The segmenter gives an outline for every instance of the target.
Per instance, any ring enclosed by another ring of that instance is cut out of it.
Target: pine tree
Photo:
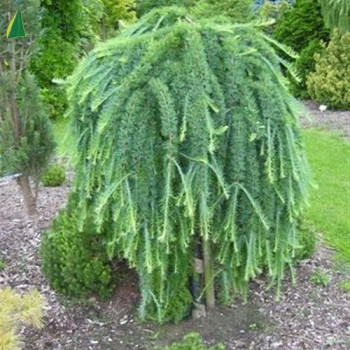
[[[307,76],[314,70],[315,64],[314,55],[322,50],[322,42],[329,42],[329,32],[324,23],[320,6],[317,1],[311,0],[296,0],[294,5],[285,10],[277,23],[276,28],[273,34],[274,38],[280,42],[289,46],[297,52],[299,56],[296,61],[296,66],[298,70],[298,75],[300,79],[299,83],[291,78],[291,88],[295,96],[306,98],[308,97],[306,83]]]
[[[22,191],[28,215],[35,215],[37,212],[36,208],[37,190],[40,176],[48,161],[53,148],[52,137],[46,114],[39,96],[39,92],[34,79],[30,74],[22,74],[27,67],[34,48],[35,41],[40,29],[37,24],[40,13],[40,4],[38,0],[20,1],[19,5],[25,12],[25,26],[28,26],[28,36],[24,38],[12,39],[2,39],[0,44],[0,148],[2,167],[7,174],[21,174],[17,179]],[[0,23],[10,23],[11,18],[8,14],[14,15],[17,10],[11,2],[0,3]],[[31,187],[30,176],[35,181],[35,190]]]
[[[93,235],[111,259],[122,258],[139,272],[141,297],[140,317],[163,322],[170,320],[180,321],[191,309],[193,300],[189,280],[193,274],[193,252],[198,240],[202,248],[205,282],[201,294],[206,294],[207,306],[213,305],[214,283],[218,285],[221,301],[228,302],[234,293],[246,294],[249,281],[265,270],[279,290],[286,266],[292,267],[295,249],[298,245],[297,222],[307,202],[308,171],[299,124],[297,104],[287,91],[281,69],[282,60],[276,55],[273,46],[283,47],[250,24],[234,24],[222,20],[190,18],[186,9],[173,7],[154,10],[133,26],[124,30],[117,38],[101,45],[88,55],[69,80],[70,113],[73,123],[72,131],[76,141],[76,180],[68,209],[63,216],[72,218],[73,226],[89,241]],[[56,252],[65,223],[57,220],[53,231],[43,239]],[[62,245],[60,257],[54,264],[56,277],[64,258],[68,248]],[[47,250],[44,256],[55,257]]]

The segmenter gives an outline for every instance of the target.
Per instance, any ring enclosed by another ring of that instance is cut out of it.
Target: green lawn
[[[52,127],[55,141],[57,145],[56,150],[57,155],[61,157],[63,157],[70,158],[70,157],[72,142],[67,135],[68,128],[69,126],[69,122],[65,119],[61,120],[52,122]]]
[[[339,258],[350,263],[350,143],[333,134],[324,131],[314,130],[307,130],[305,133],[305,139],[308,158],[312,169],[314,182],[318,185],[318,189],[312,189],[310,198],[311,206],[307,212],[307,221],[313,225],[317,231],[322,233],[326,242],[337,250]]]

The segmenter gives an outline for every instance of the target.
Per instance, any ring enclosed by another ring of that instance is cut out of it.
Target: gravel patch
[[[316,127],[329,130],[333,130],[346,139],[350,140],[350,111],[346,111],[338,110],[336,111],[332,110],[328,110],[322,111],[319,104],[312,101],[304,101],[304,104],[309,112],[309,118],[302,118],[302,123],[306,128],[312,127]]]

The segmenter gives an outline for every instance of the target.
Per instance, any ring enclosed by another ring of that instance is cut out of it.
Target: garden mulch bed
[[[329,110],[323,111],[320,110],[320,105],[315,103],[312,101],[304,101],[304,104],[309,112],[309,118],[302,118],[302,124],[306,127],[318,127],[323,129],[332,130],[336,132],[341,136],[346,139],[350,140],[350,111],[344,111],[340,110],[336,111]]]
[[[155,345],[169,344],[191,331],[200,332],[207,343],[223,342],[229,349],[269,349],[294,350],[350,349],[350,294],[339,288],[339,282],[349,275],[349,269],[334,269],[332,257],[334,252],[319,242],[317,252],[312,259],[301,262],[297,268],[297,282],[293,285],[287,277],[283,288],[280,301],[276,301],[274,290],[265,291],[263,277],[251,284],[251,292],[247,304],[237,300],[230,308],[217,307],[207,318],[198,320],[186,320],[178,325],[167,325],[160,327],[153,324],[137,322],[137,306],[139,298],[137,277],[131,272],[126,276],[122,285],[116,288],[112,299],[105,303],[92,298],[84,302],[72,301],[58,295],[50,289],[45,278],[41,273],[39,249],[41,237],[59,209],[64,206],[69,192],[69,184],[63,187],[52,189],[42,188],[39,205],[40,217],[36,223],[27,220],[24,215],[21,196],[14,181],[0,187],[0,258],[6,262],[6,268],[0,272],[0,287],[10,286],[21,292],[29,290],[34,287],[40,291],[46,301],[45,308],[45,327],[41,330],[23,330],[26,350],[60,349],[71,350],[109,350],[150,349]],[[311,125],[326,126],[332,118],[332,128],[340,129],[345,137],[350,137],[350,112],[318,112],[317,106],[307,103],[315,118]],[[322,268],[332,276],[331,282],[325,287],[315,285],[310,282],[310,277],[317,268]]]

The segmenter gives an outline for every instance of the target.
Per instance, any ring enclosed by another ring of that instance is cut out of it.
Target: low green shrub
[[[344,290],[345,291],[350,293],[350,279],[348,280],[344,280],[340,282],[340,288]]]
[[[326,287],[330,282],[332,278],[331,275],[322,269],[318,268],[316,268],[310,279],[310,281],[316,285],[323,286],[321,287]]]
[[[204,345],[203,341],[198,333],[190,333],[184,337],[184,341],[180,343],[175,343],[170,346],[163,348],[165,347],[157,347],[153,350],[225,350],[225,349],[224,345],[220,344],[210,347]]]
[[[106,298],[110,296],[111,292],[111,272],[107,256],[101,242],[94,236],[90,233],[94,226],[88,225],[81,233],[73,223],[77,221],[77,211],[72,206],[59,214],[58,218],[54,221],[50,231],[42,237],[41,254],[43,261],[42,268],[49,280],[50,285],[56,290],[70,296],[82,298],[88,297],[92,292],[97,292],[102,299]]]
[[[62,185],[66,179],[65,170],[62,166],[56,165],[52,165],[52,166],[48,168],[46,172],[42,175],[41,181],[45,187],[57,187]]]
[[[308,91],[311,97],[320,103],[325,104],[332,108],[341,109],[350,109],[350,32],[349,32],[341,36],[339,32],[335,32],[331,40],[327,47],[319,54],[315,55],[316,66],[315,71],[308,76],[307,83]]]

